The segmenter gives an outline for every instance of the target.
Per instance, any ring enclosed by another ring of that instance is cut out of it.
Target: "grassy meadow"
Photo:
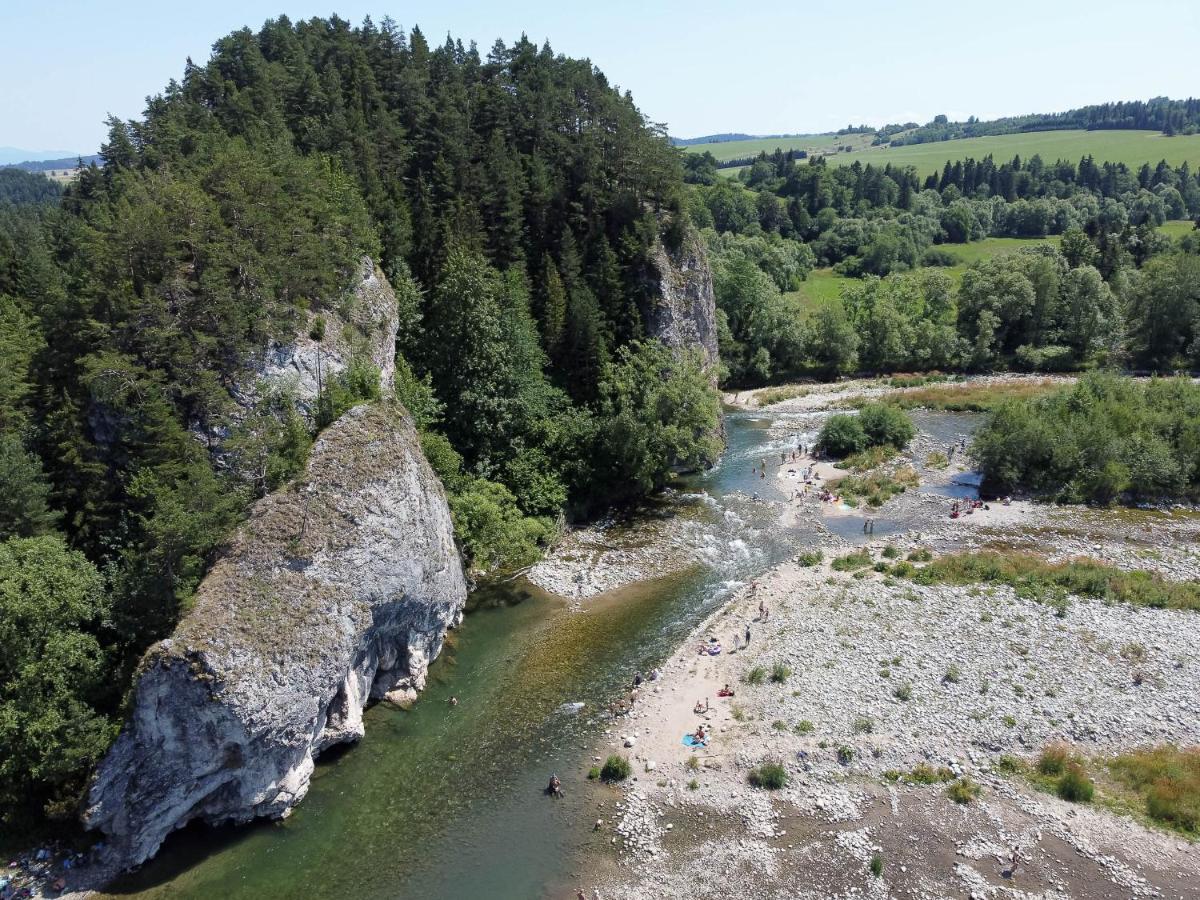
[[[827,147],[856,142],[863,148],[831,155],[829,163],[848,166],[856,161],[883,166],[888,163],[915,166],[922,176],[941,170],[947,160],[980,159],[990,154],[998,161],[1011,160],[1015,154],[1025,158],[1038,153],[1047,163],[1062,158],[1075,162],[1089,153],[1099,162],[1123,162],[1135,169],[1145,162],[1154,164],[1163,159],[1176,166],[1186,161],[1194,167],[1200,164],[1200,135],[1167,137],[1156,131],[1118,130],[1101,131],[1065,130],[972,138],[891,148],[870,146],[870,135],[850,135],[840,138],[817,136],[803,139],[809,142],[828,137]],[[778,140],[728,142],[723,145],[699,145],[689,150],[723,147],[725,155],[717,159],[732,159],[756,154],[762,150],[769,152],[786,143]],[[721,170],[723,175],[735,175],[741,167]],[[764,145],[755,149],[748,149],[753,145]]]
[[[850,145],[858,150],[869,148],[874,135],[854,134],[843,135],[827,134],[799,135],[787,138],[767,138],[699,144],[682,147],[685,152],[694,153],[710,152],[719,162],[755,156],[762,152],[773,153],[775,149],[790,150],[805,150],[812,154],[833,152],[835,147]]]
[[[941,268],[957,286],[963,275],[972,264],[1026,248],[1046,243],[1057,246],[1061,239],[1057,234],[1041,238],[992,237],[964,244],[940,244],[938,249],[947,251],[958,259],[954,266]],[[823,304],[840,298],[843,287],[857,280],[841,275],[827,267],[813,270],[801,285],[799,290],[788,295],[802,312],[809,313]],[[1188,220],[1166,222],[1159,230],[1171,238],[1176,239],[1192,230],[1195,226]]]

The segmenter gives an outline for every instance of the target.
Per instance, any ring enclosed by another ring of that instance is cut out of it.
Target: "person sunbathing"
[[[734,697],[734,692],[729,686],[727,682],[724,687],[717,692],[718,697]]]

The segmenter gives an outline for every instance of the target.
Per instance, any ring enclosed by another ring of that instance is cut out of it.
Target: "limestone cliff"
[[[428,663],[440,652],[445,631],[460,621],[467,590],[441,485],[423,456],[413,424],[398,406],[387,402],[354,408],[328,428],[314,445],[304,476],[291,486],[258,502],[224,558],[217,562],[197,592],[194,605],[171,638],[151,647],[143,661],[127,726],[99,767],[91,788],[84,822],[106,834],[112,864],[132,867],[153,855],[169,832],[195,819],[216,823],[285,816],[306,792],[316,756],[330,746],[363,736],[362,708],[370,697],[409,698],[424,685]]]
[[[272,395],[286,395],[294,401],[297,411],[312,425],[321,389],[348,369],[354,357],[367,361],[380,372],[381,394],[386,397],[393,395],[398,317],[397,297],[383,273],[369,257],[360,258],[353,283],[343,296],[324,300],[301,315],[292,333],[272,338],[260,351],[249,356],[243,363],[243,373],[229,389],[231,402],[220,417],[204,426],[194,422],[191,431],[208,445],[220,463],[224,463],[223,445],[228,433]]]
[[[647,334],[673,349],[696,348],[701,351],[715,385],[718,373],[719,355],[717,342],[716,311],[713,277],[703,240],[697,231],[689,227],[684,230],[678,248],[673,251],[660,241],[652,249],[648,277],[650,281],[649,298],[641,309]]]

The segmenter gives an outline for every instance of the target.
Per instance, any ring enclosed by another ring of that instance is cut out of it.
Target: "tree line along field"
[[[1135,170],[1147,161],[1152,165],[1163,159],[1174,166],[1187,162],[1194,167],[1200,164],[1200,135],[1167,137],[1156,131],[1117,130],[1105,131],[1066,130],[1014,134],[953,140],[891,148],[870,146],[871,134],[811,136],[802,139],[745,141],[692,146],[685,149],[692,152],[708,150],[719,160],[738,159],[780,149],[801,149],[805,141],[816,150],[821,148],[815,141],[826,138],[825,148],[847,143],[861,145],[862,149],[831,154],[830,164],[850,165],[857,161],[865,164],[915,166],[921,176],[939,172],[948,160],[952,162],[973,158],[978,160],[990,154],[998,161],[1038,154],[1047,162],[1063,159],[1076,161],[1089,154],[1098,162],[1122,162]],[[742,167],[721,170],[723,175],[734,176]]]
[[[939,248],[955,256],[958,261],[955,265],[942,269],[957,287],[963,275],[972,264],[1026,248],[1044,244],[1059,245],[1060,236],[1053,235],[1043,238],[991,237],[964,244],[942,244]],[[843,288],[848,284],[860,284],[861,280],[836,273],[830,266],[811,271],[798,290],[788,294],[788,298],[798,310],[806,314],[826,303],[839,299]],[[1173,240],[1194,229],[1194,225],[1190,220],[1167,222],[1158,229]]]

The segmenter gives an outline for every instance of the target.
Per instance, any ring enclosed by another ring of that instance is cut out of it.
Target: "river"
[[[380,705],[366,711],[366,736],[358,745],[322,757],[307,797],[288,819],[235,828],[190,827],[169,838],[156,860],[109,888],[110,896],[201,898],[522,898],[561,896],[572,882],[572,867],[600,840],[580,825],[595,816],[598,788],[584,779],[598,735],[608,725],[600,711],[625,688],[634,670],[647,670],[668,656],[694,626],[735,590],[817,536],[778,528],[778,491],[750,471],[753,465],[814,436],[822,416],[737,412],[727,415],[728,447],[714,470],[689,478],[647,507],[642,514],[679,516],[705,561],[680,574],[613,591],[575,609],[520,582],[484,584],[472,594],[467,618],[432,668],[427,689],[411,712]],[[962,417],[939,416],[920,423],[937,437],[951,440],[968,430]],[[567,798],[557,803],[541,794],[551,771],[561,776]],[[837,531],[861,536],[861,518],[846,516]],[[880,520],[876,537],[902,524]],[[582,702],[579,713],[563,706]]]

